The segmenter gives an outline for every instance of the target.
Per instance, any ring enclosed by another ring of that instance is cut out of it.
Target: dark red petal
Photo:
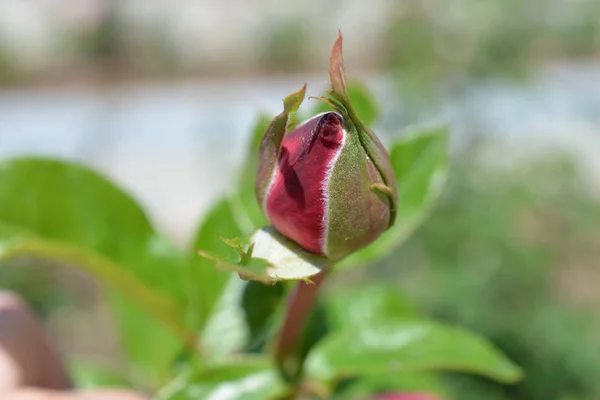
[[[267,215],[270,221],[279,232],[298,243],[307,250],[316,253],[323,254],[321,244],[324,233],[324,219],[326,204],[324,185],[330,164],[340,149],[344,139],[343,118],[337,113],[330,112],[318,116],[299,126],[284,138],[276,172],[268,194],[265,206]]]

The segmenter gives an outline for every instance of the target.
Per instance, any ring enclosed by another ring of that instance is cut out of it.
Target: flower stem
[[[324,270],[312,278],[312,283],[303,282],[299,282],[294,288],[288,302],[284,319],[278,338],[275,345],[275,360],[281,368],[285,375],[290,376],[294,375],[298,372],[293,370],[298,368],[297,360],[295,356],[299,346],[300,339],[309,316],[316,302],[318,292],[328,274],[327,270]]]

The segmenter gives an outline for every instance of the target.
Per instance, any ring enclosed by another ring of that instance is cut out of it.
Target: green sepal
[[[225,239],[221,238],[223,242],[236,250],[237,257],[223,256],[198,249],[197,254],[202,257],[215,263],[217,269],[227,271],[237,272],[241,279],[246,280],[254,280],[259,281],[265,284],[274,284],[273,279],[268,275],[267,270],[271,265],[266,260],[254,258],[252,256],[254,242],[247,245],[240,244],[249,242],[244,238]]]
[[[203,250],[198,250],[196,254],[215,263],[217,269],[237,272],[241,279],[259,281],[265,284],[273,284],[280,281],[297,280],[309,282],[311,277],[319,273],[329,265],[326,257],[310,253],[300,247],[294,242],[286,238],[271,227],[264,227],[255,232],[250,238],[236,238],[226,239],[219,236],[224,243],[233,249],[233,251],[217,254]]]
[[[385,196],[392,197],[394,194],[392,189],[388,186],[380,183],[377,183],[370,186],[370,190],[376,193],[377,193],[381,194]]]
[[[298,91],[291,94],[285,97],[283,101],[284,105],[284,113],[291,114],[297,112],[301,105],[304,99],[306,91],[306,84],[304,84],[302,88]]]
[[[246,247],[251,245],[251,241],[247,238],[241,238],[237,237],[229,239],[225,238],[220,235],[218,235],[219,239],[224,243],[230,247],[234,248],[235,249],[241,249],[246,248]]]
[[[297,112],[304,99],[306,91],[306,83],[300,90],[287,96],[283,99],[284,107],[284,111],[275,117],[266,130],[264,135],[260,144],[258,161],[258,168],[256,180],[256,195],[258,203],[262,209],[268,186],[277,164],[283,138],[288,130],[290,121],[290,115]]]
[[[343,40],[341,32],[339,32],[338,37],[332,49],[330,60],[330,70],[331,90],[328,91],[328,98],[316,98],[328,104],[337,112],[341,114],[345,121],[345,126],[347,130],[348,134],[356,133],[365,152],[379,173],[384,184],[389,190],[380,191],[388,200],[390,211],[390,219],[388,227],[391,227],[395,222],[397,211],[397,192],[396,181],[389,157],[387,152],[373,132],[362,122],[353,106],[348,93],[346,85],[346,77],[343,62],[342,46]]]

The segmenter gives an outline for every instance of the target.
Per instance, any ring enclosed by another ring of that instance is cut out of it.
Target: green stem
[[[13,241],[0,247],[0,261],[26,256],[35,257],[56,261],[60,263],[78,267],[99,278],[106,283],[127,296],[166,325],[190,348],[197,348],[195,336],[178,321],[184,321],[180,308],[171,300],[159,294],[146,286],[127,272],[123,270],[110,260],[101,256],[80,248],[57,241],[47,240],[34,240],[22,239]]]

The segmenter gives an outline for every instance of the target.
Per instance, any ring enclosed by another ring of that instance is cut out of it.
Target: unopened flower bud
[[[311,252],[325,255],[332,260],[336,261],[370,244],[394,223],[397,204],[397,193],[396,182],[388,153],[375,135],[359,119],[353,108],[346,90],[341,51],[342,39],[340,34],[332,52],[330,70],[332,86],[328,97],[320,99],[331,105],[334,110],[315,116],[287,133],[290,115],[298,109],[305,95],[305,88],[287,97],[284,101],[284,112],[276,117],[267,130],[261,144],[259,156],[259,167],[256,184],[257,199],[269,221],[280,233],[296,242],[305,249]]]

